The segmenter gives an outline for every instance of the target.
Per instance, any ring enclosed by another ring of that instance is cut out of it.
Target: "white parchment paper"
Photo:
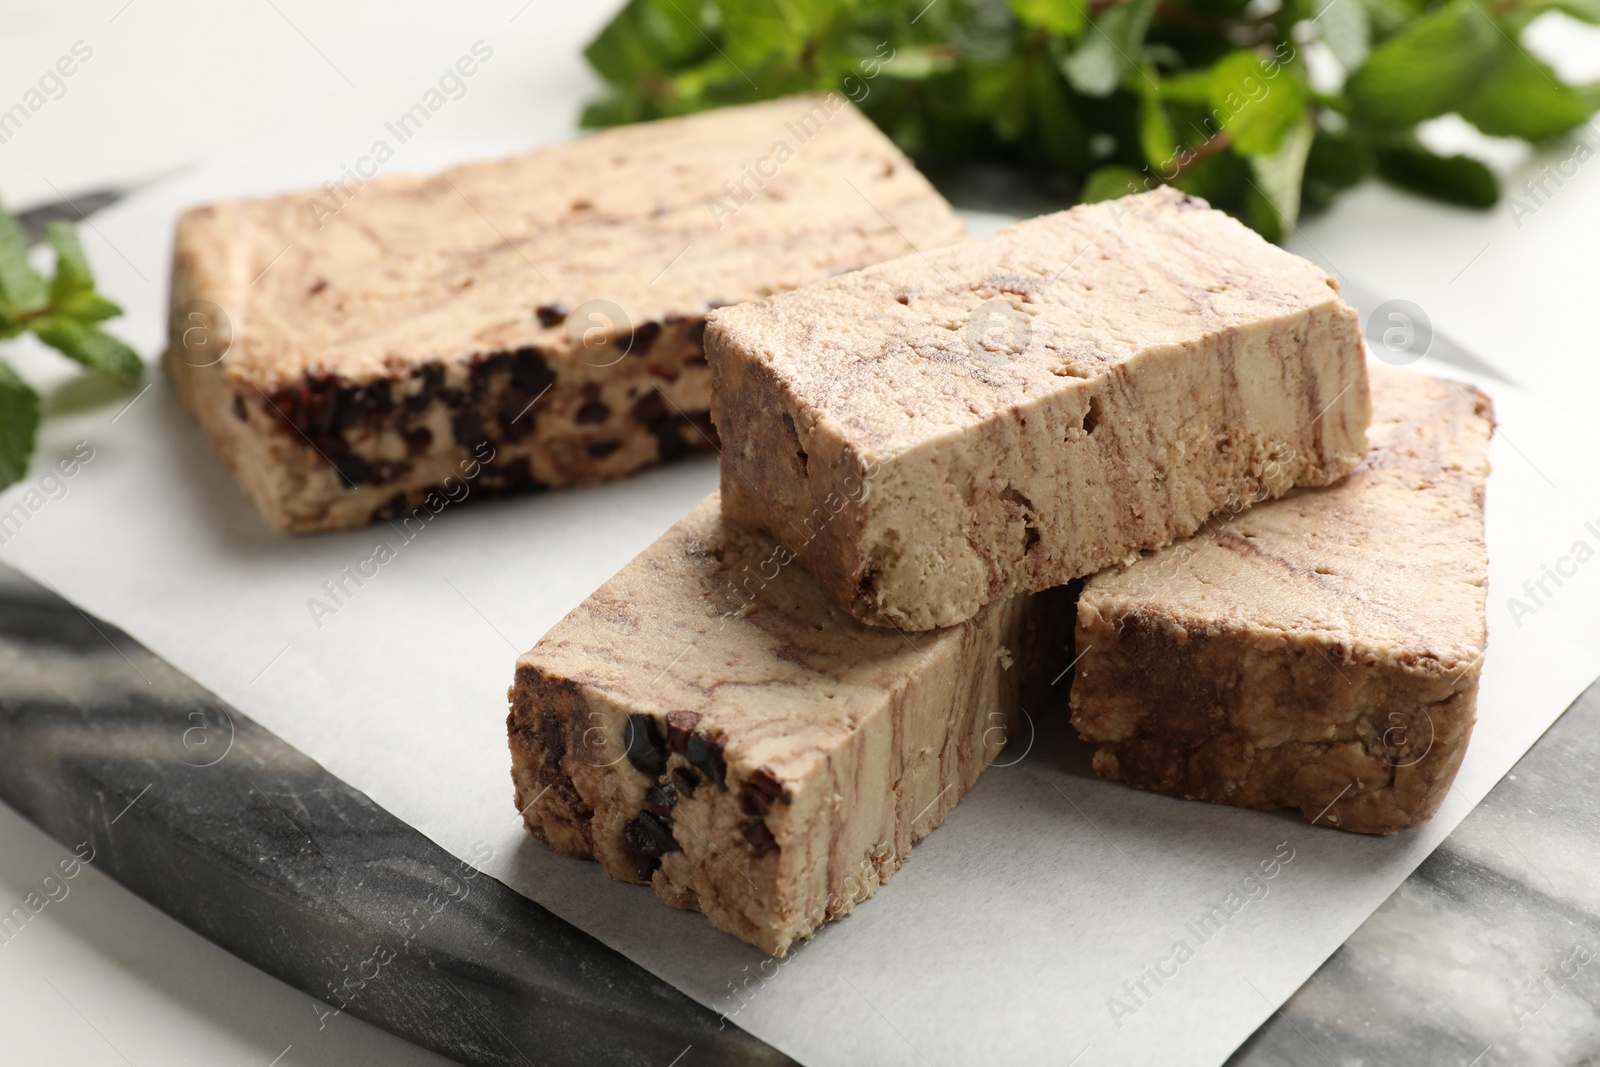
[[[514,657],[715,486],[715,464],[704,458],[593,489],[449,508],[410,542],[385,527],[295,539],[268,531],[155,369],[146,392],[106,398],[53,355],[22,346],[18,364],[48,395],[51,414],[30,479],[0,496],[0,513],[20,503],[25,517],[0,530],[0,557],[115,624],[464,859],[494,853],[485,869],[806,1064],[1218,1064],[1366,918],[1600,671],[1600,484],[1596,439],[1560,416],[1557,404],[1500,389],[1489,500],[1491,640],[1474,743],[1442,811],[1425,827],[1389,839],[1349,836],[1287,817],[1181,802],[1092,780],[1083,751],[1046,726],[1025,756],[1014,748],[873,900],[780,963],[657,901],[648,889],[610,882],[595,865],[556,857],[525,837],[513,809],[503,729]],[[152,358],[160,346],[172,222],[180,206],[214,197],[268,191],[335,178],[358,146],[323,143],[210,166],[139,194],[97,217],[83,235],[104,286],[130,313],[115,327]],[[307,602],[383,543],[393,558],[317,619]],[[419,170],[512,145],[412,145],[394,167]],[[49,475],[81,442],[93,453],[69,478]]]

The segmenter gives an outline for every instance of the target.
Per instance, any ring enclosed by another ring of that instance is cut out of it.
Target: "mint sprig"
[[[0,207],[0,341],[28,332],[89,369],[120,383],[132,383],[142,374],[142,361],[129,346],[98,327],[99,323],[122,314],[122,308],[97,292],[94,277],[74,228],[60,220],[48,224],[44,238],[55,253],[55,271],[48,280],[29,263],[26,240],[15,220]],[[0,359],[0,490],[24,478],[35,444],[40,418],[40,397],[8,364]]]
[[[776,4],[729,0],[629,0],[584,52],[609,89],[583,114],[586,126],[621,124],[809,90],[836,91],[851,98],[907,151],[922,162],[1009,162],[1050,175],[1065,193],[1088,201],[1166,183],[1206,198],[1277,240],[1307,211],[1323,208],[1340,192],[1372,176],[1447,202],[1484,207],[1499,200],[1499,180],[1476,159],[1437,156],[1417,141],[1417,124],[1455,112],[1486,134],[1540,142],[1572,133],[1600,107],[1600,86],[1568,84],[1520,43],[1530,21],[1549,10],[1600,25],[1600,0],[1029,0],[799,0]],[[1324,62],[1314,83],[1306,57],[1320,49]]]

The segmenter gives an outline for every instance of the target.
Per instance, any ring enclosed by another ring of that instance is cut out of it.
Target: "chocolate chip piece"
[[[359,455],[349,454],[333,457],[331,461],[343,487],[348,489],[370,482],[372,475],[372,469],[368,461]]]
[[[507,351],[474,358],[469,370],[470,391],[475,399],[487,391],[493,379],[502,374],[508,375],[512,357]]]
[[[667,420],[669,416],[667,405],[661,393],[655,389],[636,402],[632,410],[632,415],[635,420],[650,427]]]
[[[639,771],[653,778],[659,776],[665,769],[667,754],[666,744],[656,719],[652,716],[637,713],[629,715],[627,737],[627,754],[631,764]]]
[[[631,346],[625,346],[631,355],[642,357],[647,353],[662,331],[661,323],[652,321],[643,324],[633,331],[631,342]]]
[[[486,486],[498,490],[513,492],[541,491],[550,487],[534,478],[529,457],[524,456],[499,464],[486,465],[481,477]]]
[[[679,459],[688,454],[690,447],[683,437],[676,420],[667,420],[648,427],[657,440],[658,452],[658,461],[669,462]]]
[[[756,819],[748,820],[742,834],[751,847],[754,857],[760,858],[778,850],[778,845],[773,834],[763,821]]]
[[[417,455],[427,451],[431,447],[433,440],[433,433],[426,427],[415,427],[405,431],[403,436],[409,453],[413,455]]]
[[[589,456],[596,459],[603,459],[614,453],[621,447],[621,442],[614,440],[602,440],[590,444],[587,448]]]
[[[539,351],[530,346],[516,350],[510,364],[512,381],[520,390],[536,396],[554,384],[556,377]]]
[[[414,414],[422,411],[440,398],[445,376],[443,365],[431,364],[420,368],[414,376],[421,386],[418,392],[405,398],[404,407],[406,411]]]
[[[308,292],[313,295],[317,294],[326,289],[329,283],[326,278],[319,278],[309,287]]]
[[[488,438],[477,411],[470,409],[456,411],[451,418],[452,432],[457,442],[473,452],[488,443]]]
[[[551,327],[561,324],[567,317],[570,311],[565,304],[558,302],[540,306],[536,309],[535,313],[541,325],[545,327]]]
[[[756,817],[764,817],[776,802],[790,802],[791,796],[789,791],[767,767],[761,767],[748,776],[740,789],[740,806],[745,815]]]
[[[410,471],[411,463],[401,460],[374,460],[369,463],[370,471],[370,484],[376,487],[380,487],[393,481]]]
[[[678,798],[678,790],[671,784],[656,784],[647,789],[644,802],[649,810],[663,816],[668,815],[677,802]]]
[[[695,791],[702,779],[698,772],[688,767],[678,767],[672,773],[671,778],[678,792],[685,796],[693,797]]]
[[[726,789],[726,765],[721,746],[700,734],[691,737],[684,753],[686,760],[720,788]]]
[[[652,875],[660,866],[660,858],[670,852],[679,851],[680,847],[673,836],[670,820],[643,810],[636,818],[625,825],[622,832],[623,844],[634,861],[641,881],[649,881]]]
[[[242,395],[235,395],[233,402],[233,412],[240,421],[248,421],[248,415]]]
[[[574,421],[579,424],[594,424],[606,422],[610,415],[610,408],[602,402],[594,401],[581,405],[575,416]]]
[[[667,725],[666,746],[668,751],[686,754],[688,746],[694,735],[694,731],[700,719],[700,714],[689,711],[672,711],[667,714]]]
[[[376,522],[387,521],[398,517],[406,511],[407,498],[404,492],[397,492],[372,512],[371,521]]]

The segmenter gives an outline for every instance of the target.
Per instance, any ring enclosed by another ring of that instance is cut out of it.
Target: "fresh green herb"
[[[1166,183],[1201,196],[1279,240],[1305,210],[1324,208],[1336,194],[1372,175],[1447,202],[1485,207],[1501,195],[1494,173],[1472,158],[1436,156],[1416,138],[1417,124],[1454,111],[1486,134],[1538,142],[1573,132],[1600,104],[1598,87],[1568,85],[1519,43],[1529,22],[1548,9],[1600,24],[1599,0],[694,0],[630,0],[584,52],[610,88],[583,113],[585,126],[614,125],[809,90],[837,91],[855,101],[909,153],[926,163],[1000,160],[1053,174],[1067,194],[1093,201]]]
[[[0,341],[28,332],[89,369],[124,384],[138,379],[143,365],[134,350],[99,328],[98,323],[121,314],[121,308],[95,291],[95,280],[73,227],[59,220],[49,224],[44,237],[55,253],[55,275],[48,281],[32,267],[27,256],[27,243],[17,223],[0,208]],[[0,490],[24,478],[40,420],[39,395],[7,364],[0,360]]]

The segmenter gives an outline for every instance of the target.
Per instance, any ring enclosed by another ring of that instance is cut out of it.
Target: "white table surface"
[[[22,129],[0,145],[0,197],[13,211],[100,188],[148,182],[210,156],[268,145],[375,131],[410,104],[480,39],[495,51],[462,96],[435,115],[421,136],[513,133],[534,143],[570,132],[582,102],[599,87],[578,52],[614,8],[610,0],[458,0],[445,4],[406,0],[83,0],[0,0],[0,111],[10,107],[79,42],[93,53]],[[70,892],[0,950],[0,1063],[97,1065],[198,1064],[249,1067],[436,1064],[445,1062],[346,1015],[321,1028],[308,998],[237,960],[88,868]],[[1510,202],[1485,213],[1442,207],[1374,185],[1349,193],[1331,212],[1306,223],[1289,246],[1387,295],[1414,301],[1443,330],[1518,382],[1591,421],[1600,377],[1600,129],[1579,131],[1591,150],[1576,174],[1537,203],[1518,187],[1574,151],[1570,142],[1513,165],[1507,184],[1533,212],[1513,212]],[[68,851],[0,805],[0,911],[23,899]],[[1600,31],[1551,18],[1533,29],[1532,45],[1572,78],[1600,81]]]

